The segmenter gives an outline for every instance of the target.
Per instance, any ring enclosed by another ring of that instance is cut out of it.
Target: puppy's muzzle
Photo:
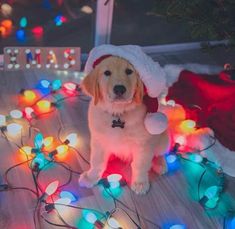
[[[126,91],[126,87],[123,85],[115,85],[113,89],[114,94],[118,96],[119,97],[123,96]]]

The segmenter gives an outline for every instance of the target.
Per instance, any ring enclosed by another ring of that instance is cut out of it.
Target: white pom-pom
[[[148,113],[145,118],[144,123],[146,129],[149,133],[153,135],[158,134],[160,134],[165,131],[168,125],[168,121],[166,115],[162,113],[158,112],[156,113]]]

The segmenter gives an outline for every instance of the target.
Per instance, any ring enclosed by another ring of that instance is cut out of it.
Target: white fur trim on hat
[[[115,46],[113,45],[102,45],[92,49],[90,53],[87,61],[85,67],[85,73],[88,74],[93,70],[93,64],[96,60],[105,55],[111,55],[120,57],[125,59],[131,63],[135,68],[144,84],[147,89],[147,92],[150,97],[158,97],[163,90],[164,90],[166,86],[165,73],[161,67],[158,62],[155,62],[148,56],[142,51],[141,47],[134,45]]]
[[[146,129],[149,133],[153,135],[158,134],[160,134],[167,129],[168,124],[168,120],[165,114],[164,114],[160,112],[155,112],[157,113],[147,113],[145,118],[144,123]]]

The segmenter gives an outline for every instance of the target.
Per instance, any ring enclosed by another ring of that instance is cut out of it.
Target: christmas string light
[[[120,224],[113,214],[117,208],[116,203],[122,204],[124,206],[129,210],[147,222],[151,223],[156,228],[160,228],[160,226],[138,214],[136,209],[134,210],[129,207],[113,196],[114,189],[123,187],[124,181],[123,177],[119,174],[110,174],[99,183],[105,187],[105,191],[108,193],[115,203],[115,208],[107,213],[97,213],[97,211],[85,208],[77,207],[69,204],[77,200],[76,196],[68,190],[60,190],[71,182],[71,173],[79,174],[79,172],[74,171],[64,162],[57,162],[56,157],[51,160],[47,158],[47,151],[50,152],[51,147],[54,147],[54,139],[51,135],[45,138],[39,132],[34,139],[34,146],[23,146],[19,147],[19,151],[31,157],[27,162],[31,162],[30,168],[34,168],[35,163],[39,169],[34,169],[36,187],[38,191],[31,190],[23,187],[11,187],[7,181],[6,184],[0,185],[0,191],[4,191],[12,189],[23,189],[32,192],[36,197],[40,194],[38,198],[41,202],[38,206],[40,209],[42,204],[48,214],[54,211],[60,214],[57,216],[61,219],[59,215],[63,213],[68,208],[74,208],[82,210],[82,218],[89,224],[102,228],[121,228]],[[181,161],[182,160],[186,162],[195,163],[203,168],[210,167],[214,168],[219,174],[218,179],[220,180],[218,184],[207,187],[203,193],[199,192],[199,202],[205,209],[209,208],[210,209],[214,208],[218,205],[220,196],[223,189],[223,171],[217,165],[201,155],[199,151],[195,152],[187,152],[183,153],[179,151],[181,145],[186,144],[185,142],[184,136],[177,136],[175,144],[169,154],[176,156],[177,160]],[[68,180],[66,183],[59,186],[59,182],[57,181],[52,182],[47,185],[45,191],[40,189],[40,185],[38,181],[38,177],[42,170],[48,163],[54,163],[59,165],[68,171],[70,175]],[[63,153],[70,147],[75,147],[77,143],[77,133],[71,133],[66,136],[61,143],[54,148],[58,151],[61,147]],[[12,110],[9,116],[13,119],[18,119],[26,116],[25,108],[24,111],[16,110]],[[0,115],[0,124],[5,128],[9,119],[5,115]],[[28,115],[32,115],[34,113],[34,106],[37,106],[37,103],[46,99],[42,98],[32,105],[33,108],[29,107]],[[60,198],[50,203],[46,201],[48,197],[56,196],[58,189]],[[67,87],[63,85],[63,90],[67,90],[78,91],[78,88],[72,84]],[[172,229],[185,228],[187,227],[182,224],[175,224],[168,227]],[[139,226],[123,208],[122,210],[136,226],[137,228],[141,228],[141,224]],[[63,224],[61,224],[63,227],[74,228],[73,226],[69,225],[62,219]],[[42,87],[51,87],[51,82],[43,82]],[[42,215],[40,216],[47,222],[53,224]],[[195,127],[189,125],[191,129]],[[200,180],[199,182],[199,189],[200,191]],[[206,150],[209,146],[202,150]],[[199,179],[202,180],[203,176]],[[103,217],[99,217],[100,214]]]

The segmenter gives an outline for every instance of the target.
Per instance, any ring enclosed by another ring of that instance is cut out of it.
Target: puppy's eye
[[[104,72],[105,77],[106,76],[110,76],[111,75],[111,71],[107,70]]]
[[[133,73],[133,70],[132,70],[128,68],[125,70],[125,72],[128,76],[129,75]]]

